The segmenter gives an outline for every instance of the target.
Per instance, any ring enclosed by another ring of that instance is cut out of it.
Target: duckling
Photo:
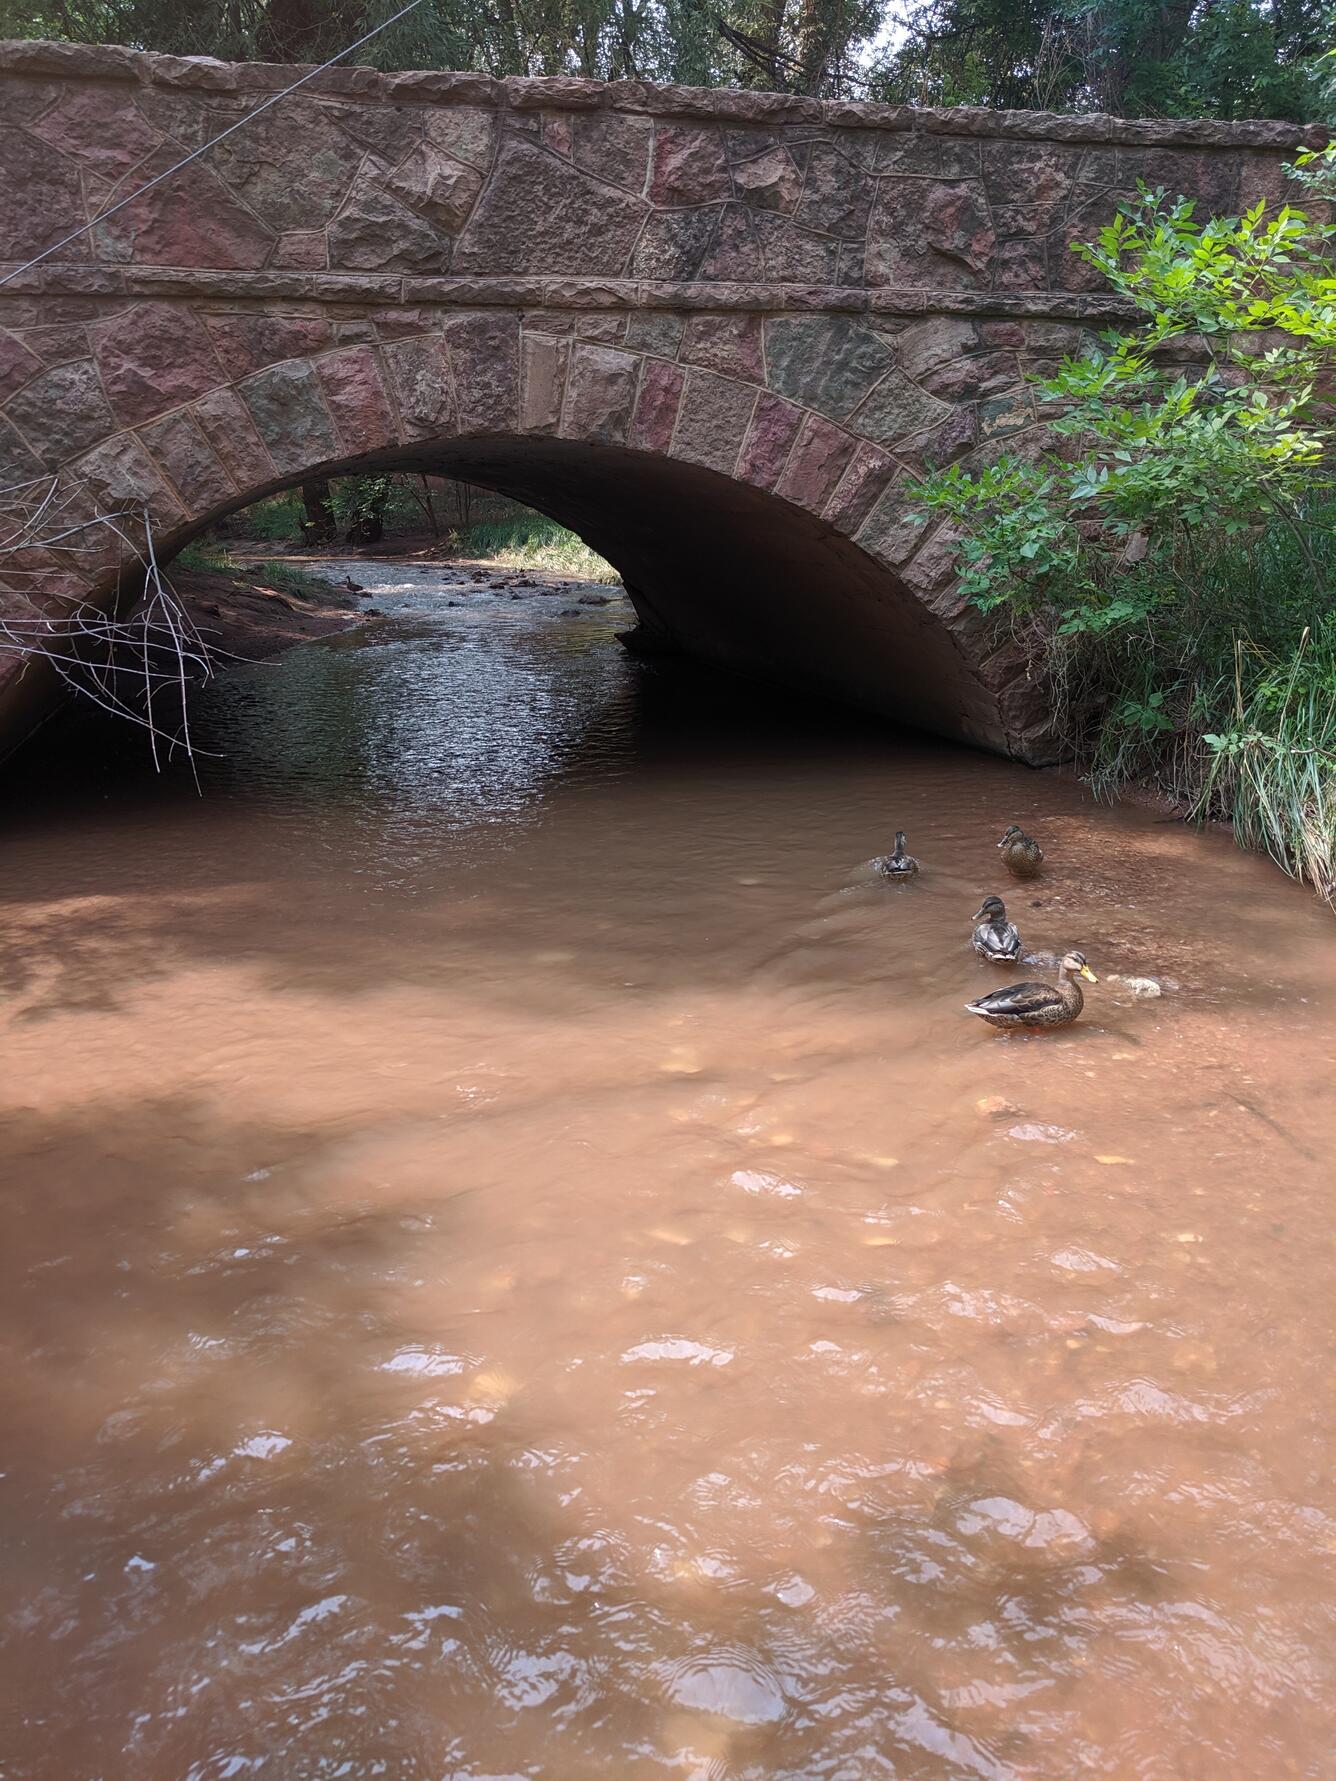
[[[1016,824],[1008,826],[998,844],[1005,866],[1016,879],[1031,879],[1038,876],[1044,860],[1044,854],[1038,843],[1026,834]]]
[[[869,862],[872,869],[881,875],[889,878],[903,880],[913,877],[919,870],[919,862],[906,851],[904,831],[897,831],[895,837],[895,849],[890,855],[877,857]]]
[[[1095,984],[1098,980],[1079,951],[1069,950],[1060,961],[1056,985],[1032,981],[1004,987],[966,1005],[967,1010],[1000,1029],[1007,1030],[1018,1027],[1045,1029],[1067,1026],[1078,1018],[1084,1005],[1084,998],[1078,977]]]
[[[1016,925],[1008,920],[1003,900],[996,896],[990,896],[985,899],[973,919],[975,923],[972,940],[974,949],[981,958],[991,962],[1010,963],[1020,957],[1021,939]]]

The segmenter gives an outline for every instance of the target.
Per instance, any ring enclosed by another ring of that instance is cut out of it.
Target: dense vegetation
[[[1201,813],[1231,817],[1240,836],[1331,897],[1336,894],[1336,499],[1333,470],[1336,357],[1336,229],[1297,205],[1198,222],[1191,202],[1146,191],[1081,252],[1140,313],[1140,323],[1069,359],[1037,389],[1049,436],[1037,452],[937,472],[920,487],[928,515],[945,515],[961,530],[965,586],[980,607],[1015,626],[1059,688],[1059,720],[1099,790],[1148,779]],[[1314,200],[1336,198],[1336,153],[1329,150],[1294,169]]]
[[[414,11],[354,56],[379,66],[473,68],[500,74],[570,72],[594,78],[642,78],[926,103],[1107,111],[1124,115],[1315,116],[1315,63],[1326,36],[1330,0],[951,0],[616,0],[422,0]],[[175,53],[307,62],[330,56],[399,10],[405,0],[0,0],[0,34],[124,42]]]

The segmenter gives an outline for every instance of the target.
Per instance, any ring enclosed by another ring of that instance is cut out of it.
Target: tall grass
[[[474,524],[455,536],[461,554],[507,567],[542,570],[589,582],[613,584],[620,580],[616,570],[571,531],[538,514],[527,512],[511,519]]]
[[[1263,852],[1330,902],[1336,900],[1336,593],[1336,507],[1314,503],[1299,539],[1284,527],[1269,528],[1165,576],[1163,561],[1139,584],[1129,581],[1130,621],[1102,634],[1055,635],[1050,642],[1069,734],[1096,795],[1113,795],[1130,782],[1150,783],[1184,805],[1193,818],[1229,821],[1240,844]]]

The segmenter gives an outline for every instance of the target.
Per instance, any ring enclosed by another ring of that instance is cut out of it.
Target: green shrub
[[[1240,837],[1332,897],[1336,856],[1336,450],[1336,274],[1332,226],[1291,205],[1198,223],[1191,201],[1144,189],[1080,254],[1137,310],[1139,318],[1034,385],[1047,420],[1038,452],[934,473],[918,486],[925,514],[945,517],[961,532],[962,585],[980,608],[1013,625],[1051,674],[1057,725],[1101,793],[1140,777],[1187,801],[1195,815],[1227,815]],[[1336,150],[1301,157],[1296,176],[1322,200],[1336,189]]]

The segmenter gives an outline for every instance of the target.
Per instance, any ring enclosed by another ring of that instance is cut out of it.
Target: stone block
[[[5,401],[41,370],[41,360],[12,333],[0,328],[0,404]]]
[[[35,453],[7,419],[0,417],[0,487],[13,488],[39,476],[42,470],[42,465]]]
[[[855,448],[856,441],[841,428],[818,416],[808,415],[805,420],[775,491],[782,497],[818,513],[822,512],[835,490]]]
[[[206,322],[213,349],[226,374],[224,381],[235,381],[273,363],[292,358],[307,357],[329,349],[334,343],[333,323],[320,317],[287,315],[265,311],[250,311],[207,316]]]
[[[542,139],[544,147],[565,158],[571,158],[573,146],[573,120],[570,116],[559,113],[544,113],[542,117]]]
[[[650,119],[606,111],[578,114],[572,120],[572,156],[578,168],[639,196],[646,186],[653,134]]]
[[[48,369],[11,397],[5,411],[10,422],[18,428],[42,463],[51,470],[118,430],[103,391],[95,362],[90,358]]]
[[[521,404],[519,425],[522,431],[549,434],[557,432],[560,424],[570,347],[568,340],[525,331],[522,340]]]
[[[285,475],[300,476],[341,455],[338,437],[322,395],[319,380],[310,362],[292,359],[261,371],[237,386],[277,469]]]
[[[678,414],[685,375],[679,367],[664,360],[649,360],[644,363],[630,434],[630,443],[639,449],[667,453],[671,444]]]
[[[1018,388],[1022,380],[1015,354],[1000,352],[977,352],[973,356],[950,359],[925,372],[917,382],[924,391],[944,402],[956,404],[996,395],[1005,390]]]
[[[891,481],[901,473],[895,459],[873,445],[860,443],[856,447],[823,513],[823,519],[849,537],[856,534]]]
[[[211,445],[238,491],[245,494],[260,490],[274,478],[273,462],[251,419],[249,412],[234,390],[224,388],[212,392],[192,406],[190,411],[200,430]]]
[[[759,240],[766,277],[779,283],[829,287],[837,282],[841,244],[797,227],[787,218],[762,212],[755,216],[754,227]]]
[[[313,361],[329,411],[332,415],[342,444],[351,453],[366,453],[395,443],[396,425],[375,349],[367,345],[356,345],[325,353]]]
[[[762,346],[762,320],[760,316],[744,313],[730,313],[721,315],[695,314],[689,320],[680,356],[684,363],[697,364],[730,376],[764,382],[765,373]]]
[[[995,246],[995,236],[986,198],[981,185],[963,182],[948,184],[882,181],[869,223],[866,256],[866,274],[869,284],[968,290],[982,287]]]
[[[459,428],[467,432],[513,431],[518,422],[519,394],[520,323],[518,317],[498,310],[448,315],[443,328],[453,376]]]
[[[996,141],[985,144],[983,158],[984,185],[990,202],[998,206],[1034,204],[1045,205],[1061,204],[1067,200],[1076,181],[1082,155],[1081,149],[1055,143]]]
[[[657,123],[654,129],[648,196],[655,205],[663,207],[696,206],[732,197],[733,191],[721,133],[714,128],[678,123]]]
[[[457,271],[485,271],[493,274],[534,272],[546,275],[619,276],[628,261],[646,212],[642,200],[591,180],[580,171],[526,142],[507,143],[455,251],[454,266]]]
[[[282,100],[210,151],[208,165],[237,197],[275,233],[323,226],[330,221],[343,202],[362,164],[365,149],[339,126],[339,110],[300,95]]]
[[[696,462],[727,474],[732,474],[754,409],[757,391],[750,385],[741,383],[695,368],[687,376],[672,445],[672,456]]]
[[[215,352],[207,329],[195,312],[182,304],[144,303],[91,327],[93,349],[104,388],[120,425],[137,425],[180,404],[188,402],[230,378]]]
[[[474,107],[459,107],[430,110],[425,117],[426,138],[451,157],[481,171],[485,171],[491,166],[497,130],[497,117],[495,112]]]
[[[0,181],[0,261],[23,261],[49,247],[87,221],[79,175],[74,165],[18,129],[0,127],[0,163],[5,175]],[[90,254],[87,238],[82,238],[60,251],[62,260],[85,261]]]
[[[177,268],[250,270],[265,265],[273,244],[273,235],[245,206],[239,203],[208,164],[197,161],[173,174],[171,179],[145,192],[95,231],[97,258],[120,264],[134,263]],[[164,148],[138,170],[136,178],[143,181],[167,169],[177,157],[174,150]]]
[[[631,423],[641,362],[637,355],[598,346],[580,344],[573,349],[562,426],[563,436],[587,442],[620,444],[626,440]]]
[[[773,395],[763,392],[758,398],[737,465],[737,475],[762,489],[773,489],[779,481],[804,417],[803,410]]]
[[[155,526],[168,529],[179,526],[187,516],[175,494],[169,488],[142,442],[131,433],[115,434],[69,466],[69,483],[86,491],[100,512],[147,510]]]
[[[836,238],[862,240],[866,232],[876,187],[874,182],[861,167],[827,142],[812,142],[808,155],[801,200],[795,218],[800,225]]]
[[[280,236],[273,257],[274,267],[308,270],[325,270],[327,266],[327,243],[324,231],[292,231]]]
[[[451,261],[451,238],[431,220],[416,214],[386,188],[383,174],[370,172],[358,180],[344,206],[327,230],[331,266],[362,270],[440,273],[449,269]]]
[[[466,223],[483,183],[482,173],[449,156],[432,143],[418,145],[388,180],[389,189],[413,210],[426,216],[433,223],[451,233],[457,233]]]
[[[970,321],[948,316],[934,316],[927,320],[911,324],[897,338],[896,363],[911,378],[920,379],[936,368],[976,352],[978,348],[976,325]]]
[[[802,190],[802,176],[791,155],[782,147],[775,147],[751,159],[732,165],[733,188],[737,197],[754,208],[791,215],[797,206]]]
[[[720,206],[694,210],[654,212],[648,216],[630,258],[629,271],[632,277],[657,281],[677,282],[694,280],[698,275],[721,214]]]
[[[837,420],[847,417],[895,362],[893,348],[853,317],[808,315],[794,317],[769,317],[765,323],[765,349],[769,388],[789,399]]]
[[[184,509],[194,518],[231,504],[235,500],[237,492],[221,461],[187,413],[179,412],[152,423],[139,430],[139,437],[178,496]]]
[[[137,110],[132,89],[94,85],[83,85],[64,88],[57,104],[46,111],[30,128],[55,155],[73,158],[86,172],[116,181],[148,157],[162,143],[162,137]]]
[[[355,143],[368,149],[387,167],[393,167],[406,157],[423,138],[424,114],[420,108],[372,103],[323,107],[341,131]]]
[[[730,203],[725,206],[697,275],[701,280],[739,283],[764,281],[766,277],[765,263],[756,224],[756,214],[742,204]]]
[[[862,549],[887,566],[898,570],[921,544],[924,538],[924,526],[921,522],[921,511],[899,487],[891,486],[879,497],[857,535],[856,541]]]
[[[669,312],[639,310],[632,313],[627,322],[625,341],[629,349],[666,358],[676,358],[683,337],[686,321],[682,316]]]

